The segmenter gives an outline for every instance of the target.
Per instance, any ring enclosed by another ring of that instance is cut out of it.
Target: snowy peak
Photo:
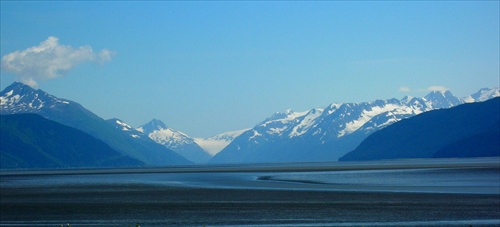
[[[433,91],[424,97],[427,101],[431,103],[432,107],[435,109],[449,108],[463,103],[464,102],[460,99],[454,96],[450,91],[446,90],[447,91]]]
[[[195,143],[194,139],[190,137],[186,134],[180,131],[175,130],[166,126],[166,124],[159,120],[153,118],[153,120],[144,125],[140,126],[137,130],[142,132],[148,137],[157,143],[162,145],[172,150],[186,158],[191,161],[195,163],[206,163],[211,156],[202,149],[199,145]]]
[[[184,133],[173,129],[166,126],[166,124],[159,120],[153,118],[153,120],[144,125],[138,128],[137,130],[142,132],[155,142],[164,146],[165,147],[174,151],[178,154],[195,163],[205,163],[212,157],[196,143],[195,140]]]
[[[3,90],[0,94],[0,112],[3,114],[13,114],[17,113],[38,112],[44,107],[55,108],[62,107],[71,103],[70,101],[62,99],[57,98],[41,90],[36,90],[29,86],[19,82],[15,82]]]
[[[139,127],[137,130],[141,131],[154,141],[167,147],[175,151],[175,149],[184,144],[188,144],[193,143],[193,139],[184,133],[167,127],[162,121],[155,119]]]
[[[149,134],[157,130],[163,130],[168,128],[165,123],[164,124],[161,120],[155,119],[154,119],[149,122],[145,124],[138,128],[138,130],[144,132],[145,134]]]

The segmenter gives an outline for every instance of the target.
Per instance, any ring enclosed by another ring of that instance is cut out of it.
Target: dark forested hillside
[[[139,166],[144,164],[139,161],[123,155],[114,150],[103,142],[81,131],[46,119],[36,114],[17,114],[13,115],[0,115],[0,133],[1,137],[0,148],[0,168],[4,169],[31,168],[65,168],[88,167]]]

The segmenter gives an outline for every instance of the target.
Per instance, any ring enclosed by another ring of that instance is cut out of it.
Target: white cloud
[[[418,92],[420,93],[432,91],[438,91],[443,92],[449,90],[449,89],[443,86],[439,86],[435,85],[436,86],[431,86],[427,88],[412,89],[412,88],[405,86],[403,86],[399,87],[399,91],[402,92],[408,93],[409,92]]]
[[[435,91],[444,92],[448,90],[449,90],[449,89],[443,86],[431,86],[427,88],[427,91]]]
[[[20,81],[33,87],[38,86],[36,81],[50,79],[64,76],[67,71],[79,64],[85,62],[95,62],[102,63],[111,60],[113,55],[112,51],[104,49],[97,53],[93,51],[90,46],[83,46],[76,48],[66,45],[60,45],[57,37],[52,36],[42,42],[37,46],[31,47],[25,50],[17,51],[7,54],[2,57],[2,69],[15,73]]]
[[[402,92],[411,92],[411,89],[408,87],[403,86],[399,88],[399,91]]]

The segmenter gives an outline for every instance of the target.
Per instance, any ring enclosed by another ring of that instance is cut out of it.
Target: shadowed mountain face
[[[0,133],[2,140],[0,144],[0,168],[5,169],[36,168],[66,168],[99,167],[136,166],[142,166],[144,163],[121,154],[114,150],[103,142],[81,131],[46,119],[36,114],[16,114],[14,115],[0,115]]]
[[[134,138],[122,130],[118,129],[82,106],[75,102],[55,97],[41,90],[35,90],[28,86],[21,83],[14,83],[0,93],[0,113],[3,114],[35,113],[48,119],[80,130],[89,134],[101,140],[123,155],[139,160],[149,166],[181,165],[192,163],[174,152],[162,146],[147,138]]]
[[[378,160],[383,159],[420,158],[443,157],[451,158],[456,157],[473,157],[500,156],[500,98],[496,98],[483,102],[473,103],[460,105],[449,109],[431,111],[396,123],[374,133],[361,143],[357,148],[340,159],[342,161]]]

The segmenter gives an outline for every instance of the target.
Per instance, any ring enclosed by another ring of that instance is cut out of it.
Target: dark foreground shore
[[[117,226],[170,226],[253,225],[342,226],[399,225],[425,225],[492,226],[500,224],[500,195],[413,193],[369,192],[343,192],[321,191],[227,189],[183,188],[148,185],[131,185],[124,184],[102,187],[95,185],[73,187],[69,186],[53,188],[1,188],[1,226],[58,226],[69,223],[73,226],[102,226],[106,225]]]

